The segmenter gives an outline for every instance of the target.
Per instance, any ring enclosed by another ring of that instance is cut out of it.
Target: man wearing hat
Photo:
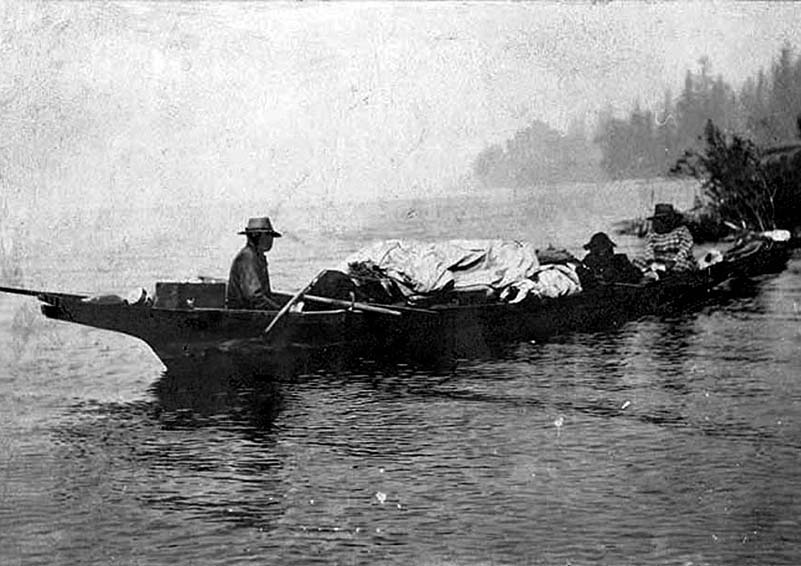
[[[669,272],[677,272],[693,270],[696,266],[696,261],[693,254],[693,238],[691,233],[684,223],[684,217],[670,204],[660,203],[655,205],[654,215],[647,219],[652,221],[651,230],[646,238],[646,254],[642,261],[647,269],[663,269]]]
[[[610,283],[621,282],[636,283],[642,279],[642,274],[629,260],[625,254],[614,254],[614,248],[616,244],[603,232],[598,232],[591,237],[590,241],[583,246],[589,252],[582,261],[585,267],[589,269],[596,282]]]
[[[226,306],[231,309],[261,309],[268,310],[281,308],[271,297],[271,290],[268,272],[268,265],[264,254],[272,249],[274,238],[282,236],[274,230],[268,217],[249,218],[247,227],[238,234],[247,235],[247,244],[239,252],[233,261],[231,268],[227,287]]]

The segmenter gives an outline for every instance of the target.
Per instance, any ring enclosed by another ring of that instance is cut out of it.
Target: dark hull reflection
[[[269,431],[281,408],[283,397],[280,380],[255,379],[248,375],[230,371],[230,366],[216,367],[204,367],[201,373],[198,369],[181,371],[173,369],[168,370],[151,386],[150,391],[155,399],[155,416],[167,427],[198,427],[210,424],[217,426],[221,420],[231,425],[256,431]]]
[[[57,473],[60,478],[54,497],[65,502],[78,501],[97,479],[83,476],[80,470],[113,468],[116,473],[102,479],[106,489],[134,498],[138,504],[165,514],[179,514],[186,519],[204,522],[209,536],[215,536],[219,523],[270,532],[286,510],[279,496],[283,460],[277,453],[276,421],[284,408],[286,397],[280,382],[250,379],[223,366],[208,366],[183,372],[168,369],[150,388],[151,400],[129,403],[99,402],[82,403],[73,407],[65,420],[53,433],[62,467]]]

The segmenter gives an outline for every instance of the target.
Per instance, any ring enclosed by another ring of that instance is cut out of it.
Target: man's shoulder
[[[250,246],[246,245],[238,252],[234,259],[234,262],[240,261],[244,261],[249,260],[255,257],[256,251]]]

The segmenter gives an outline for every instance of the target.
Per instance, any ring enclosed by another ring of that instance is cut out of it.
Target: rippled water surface
[[[0,564],[374,564],[797,564],[801,553],[801,316],[801,257],[795,256],[786,272],[715,294],[705,306],[676,317],[634,321],[614,332],[567,335],[545,343],[512,344],[492,359],[468,360],[439,371],[369,365],[284,377],[276,384],[224,374],[190,375],[167,373],[146,346],[128,337],[42,319],[32,298],[0,296]],[[565,187],[559,195],[543,192],[494,198],[288,209],[275,218],[287,235],[270,255],[275,286],[295,289],[321,268],[376,237],[507,237],[564,245],[576,253],[592,231],[609,228],[613,220],[646,212],[654,199],[650,185]],[[25,286],[70,291],[121,291],[160,280],[224,274],[240,242],[235,233],[257,205],[178,210],[54,212],[64,228],[53,242],[45,226],[28,226],[20,268]],[[655,195],[685,205],[689,196],[673,186],[661,186]],[[620,236],[621,249],[634,254],[640,242]]]

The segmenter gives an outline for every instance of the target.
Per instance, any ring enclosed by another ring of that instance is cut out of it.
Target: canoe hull
[[[121,304],[97,304],[81,300],[72,299],[54,301],[41,307],[46,317],[130,335],[147,343],[159,359],[169,368],[182,370],[227,358],[237,362],[236,358],[248,358],[253,370],[263,365],[267,369],[276,358],[311,354],[313,350],[330,352],[342,347],[344,340],[343,328],[346,324],[346,313],[342,310],[305,313],[303,317],[293,317],[293,322],[278,339],[267,343],[260,337],[275,315],[275,311],[241,311],[221,309],[169,309]]]
[[[786,266],[791,251],[786,246],[770,245],[760,252],[741,261],[715,265],[710,268],[644,285],[613,284],[600,286],[575,295],[553,299],[533,299],[518,303],[474,304],[437,308],[438,316],[410,313],[400,318],[365,316],[361,321],[362,350],[379,359],[401,358],[406,360],[425,361],[490,355],[502,345],[519,341],[541,341],[564,333],[614,328],[639,317],[675,313],[694,305],[708,301],[713,290],[733,280],[749,279],[758,275],[781,272]]]
[[[257,311],[217,309],[171,309],[140,305],[94,303],[75,296],[41,295],[43,313],[50,318],[128,334],[145,341],[168,368],[200,367],[223,359],[238,371],[271,375],[276,367],[297,364],[331,366],[354,358],[425,363],[491,354],[499,345],[513,341],[546,339],[562,333],[613,327],[638,317],[683,308],[688,304],[706,300],[711,289],[728,280],[782,270],[789,258],[789,248],[769,245],[764,250],[741,261],[729,262],[685,276],[645,285],[604,285],[572,296],[555,299],[534,299],[515,304],[496,303],[432,305],[429,311],[409,310],[398,316],[352,309],[314,310],[287,314],[289,321],[265,340],[264,331],[276,315],[276,311]]]

